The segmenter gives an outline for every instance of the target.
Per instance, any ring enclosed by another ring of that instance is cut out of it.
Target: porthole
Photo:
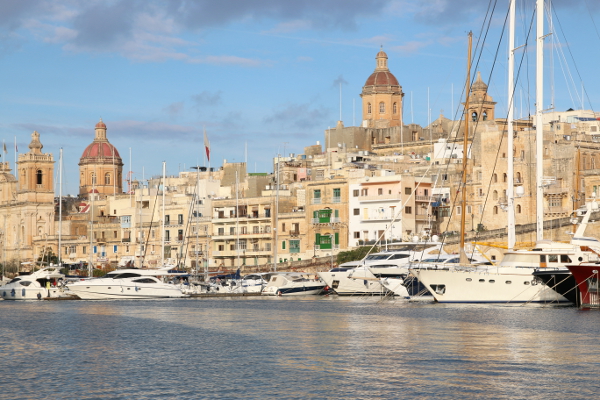
[[[108,289],[111,289],[111,287],[108,287]]]
[[[512,281],[509,280],[504,283],[508,284],[512,284]]]
[[[495,283],[495,280],[489,280],[489,283]]]
[[[531,283],[528,281],[524,281],[524,285],[528,285]]]
[[[127,288],[127,290],[130,290],[132,288]]]
[[[485,282],[485,279],[479,279],[479,282],[483,282],[481,283]]]
[[[468,282],[471,282],[473,280],[470,278],[466,278],[467,283]]]

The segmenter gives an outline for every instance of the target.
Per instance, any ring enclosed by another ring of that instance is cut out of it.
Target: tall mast
[[[537,17],[536,74],[536,221],[537,231],[536,240],[543,240],[543,184],[542,180],[543,176],[543,86],[543,64],[544,26],[544,0],[537,0],[537,5],[536,9]]]
[[[239,245],[239,165],[238,163],[238,167],[236,170],[236,180],[235,184],[236,196],[236,209],[235,213],[236,217],[236,251],[237,267],[240,268]]]
[[[279,193],[280,179],[279,174],[280,156],[278,153],[277,162],[276,185],[277,185],[276,189],[275,214],[275,234],[274,257],[274,271],[277,272],[277,265],[278,243],[278,219],[279,209],[278,211]],[[330,133],[331,135],[331,130]]]
[[[199,166],[197,166],[196,169],[197,173],[196,192],[196,199],[195,204],[193,210],[195,211],[196,215],[196,250],[195,254],[196,258],[196,275],[198,274],[199,266],[199,215],[198,208],[200,195],[200,191]]]
[[[463,142],[463,152],[462,165],[463,169],[461,187],[461,218],[460,241],[459,247],[460,263],[463,264],[468,264],[468,259],[465,252],[465,229],[466,207],[466,173],[467,159],[469,128],[468,119],[469,121],[469,96],[470,98],[471,62],[472,36],[472,32],[469,32],[468,37],[468,55],[467,70],[466,89],[465,114],[465,122]]]
[[[58,262],[59,268],[62,268],[62,264],[61,260],[62,250],[61,252],[62,246],[62,164],[63,150],[64,149],[60,148],[59,157],[59,218],[58,231],[59,229],[58,236]]]
[[[162,194],[162,215],[161,244],[161,258],[162,262],[161,264],[164,268],[165,262],[164,256],[165,250],[165,194],[166,188],[165,184],[166,176],[166,162],[163,161],[163,165]]]
[[[507,157],[508,155],[507,177],[508,175],[507,192],[508,224],[508,249],[513,250],[516,241],[515,228],[514,199],[514,152],[513,148],[514,134],[514,128],[513,124],[514,118],[514,52],[515,40],[514,36],[515,30],[515,4],[516,0],[510,0],[509,23],[509,37],[508,84],[508,115],[507,120],[508,126]]]

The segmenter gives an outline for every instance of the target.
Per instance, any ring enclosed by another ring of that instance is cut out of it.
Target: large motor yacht
[[[171,271],[168,269],[121,269],[110,272],[101,278],[87,278],[68,283],[67,286],[70,292],[85,300],[118,299],[140,299],[163,298],[175,298],[188,297],[177,284],[166,283],[158,278],[176,275],[181,275],[181,273]]]
[[[261,294],[263,295],[278,296],[301,295],[317,295],[322,293],[326,285],[325,283],[319,279],[315,279],[310,274],[302,273],[283,272],[281,273],[273,273],[268,283],[263,290]]]

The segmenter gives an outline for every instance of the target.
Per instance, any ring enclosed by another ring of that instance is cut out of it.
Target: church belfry
[[[381,49],[376,56],[376,67],[374,72],[370,75],[365,84],[361,93],[363,109],[363,127],[385,128],[389,127],[400,126],[403,120],[402,113],[402,104],[404,93],[395,76],[389,71],[388,64],[388,55]]]
[[[54,192],[53,176],[54,170],[54,162],[52,154],[46,153],[42,153],[43,146],[39,139],[40,135],[36,130],[31,135],[32,139],[29,145],[29,152],[18,155],[19,186],[18,189],[19,197],[24,201],[46,201],[53,202]]]
[[[497,103],[493,101],[493,98],[487,93],[488,85],[484,83],[481,77],[481,73],[478,71],[476,80],[471,87],[471,91],[469,99],[469,109],[466,116],[473,122],[494,121],[495,117],[495,106]]]

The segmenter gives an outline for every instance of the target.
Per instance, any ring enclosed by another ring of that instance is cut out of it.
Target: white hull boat
[[[179,285],[172,284],[164,282],[158,278],[171,275],[167,269],[160,270],[140,269],[125,269],[112,271],[104,277],[98,278],[90,278],[72,282],[67,284],[69,291],[84,300],[127,299],[179,298],[190,296],[183,292]]]
[[[300,273],[278,273],[272,275],[270,280],[263,290],[261,294],[269,296],[288,296],[311,295],[318,295],[322,293],[326,285],[326,283],[319,279],[314,279],[309,276],[311,275]]]
[[[41,300],[50,297],[68,297],[62,288],[57,285],[59,279],[65,278],[58,267],[47,267],[39,270],[28,275],[20,275],[13,279],[3,286],[0,287],[0,295],[3,300]]]

